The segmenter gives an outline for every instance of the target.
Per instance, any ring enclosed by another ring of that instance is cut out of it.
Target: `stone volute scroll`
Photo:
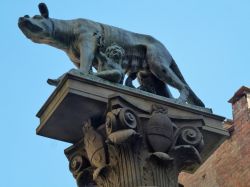
[[[222,127],[223,117],[213,114],[211,109],[205,107],[204,103],[195,94],[185,80],[174,60],[163,44],[151,36],[132,32],[119,28],[85,19],[63,20],[51,18],[46,4],[40,3],[38,7],[41,14],[31,17],[27,15],[19,18],[18,25],[25,36],[36,43],[44,43],[64,51],[77,68],[65,73],[57,79],[48,79],[48,83],[56,86],[54,91],[36,115],[41,121],[36,130],[36,134],[73,144],[64,151],[69,163],[69,170],[74,178],[78,187],[92,186],[109,187],[133,187],[144,186],[177,187],[182,185],[178,183],[178,176],[181,171],[193,173],[213,152],[228,136],[228,132]],[[168,85],[177,89],[180,93],[180,98],[174,99],[169,89]],[[138,79],[139,85],[136,89],[133,84],[134,79]]]
[[[108,104],[109,108],[106,114],[105,121],[94,129],[89,119],[84,125],[84,137],[76,144],[64,151],[70,162],[70,166],[75,165],[74,163],[79,163],[77,169],[70,170],[76,179],[78,184],[86,185],[93,184],[100,186],[145,186],[149,185],[156,186],[176,186],[178,173],[184,169],[188,169],[194,165],[201,163],[201,159],[200,152],[203,147],[203,138],[201,132],[202,124],[196,127],[190,126],[181,127],[175,124],[167,114],[167,108],[159,105],[152,105],[152,112],[139,111],[133,104],[126,101],[122,98],[114,98],[109,100]],[[71,152],[77,148],[79,152],[77,155],[72,157]],[[83,167],[83,159],[87,164]]]

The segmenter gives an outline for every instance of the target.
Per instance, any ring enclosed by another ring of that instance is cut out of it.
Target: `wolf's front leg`
[[[83,73],[89,73],[91,70],[93,61],[95,56],[95,52],[97,47],[96,42],[93,38],[93,36],[88,36],[90,37],[84,37],[81,43],[80,44],[79,49],[80,47],[80,71]]]

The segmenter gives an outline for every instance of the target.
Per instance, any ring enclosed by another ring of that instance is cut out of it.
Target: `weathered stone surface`
[[[225,122],[224,126],[229,130],[231,135],[209,158],[194,174],[181,173],[179,179],[182,184],[186,187],[200,186],[205,187],[217,186],[222,187],[244,187],[249,186],[250,178],[250,169],[249,165],[250,161],[250,109],[249,111],[250,105],[250,88],[244,86],[239,89],[229,101],[232,105],[233,115],[233,120],[229,120]]]
[[[228,135],[228,133],[222,126],[223,117],[213,114],[210,109],[186,104],[177,104],[174,100],[152,94],[136,89],[125,87],[118,84],[112,83],[90,75],[85,75],[76,70],[72,70],[65,75],[56,89],[38,113],[37,115],[40,119],[40,124],[37,130],[37,134],[47,137],[75,144],[64,151],[70,162],[70,167],[73,174],[77,180],[79,186],[94,184],[101,186],[130,186],[143,185],[176,186],[178,173],[182,170],[193,172],[199,167],[199,163],[205,161],[212,153],[224,140]],[[85,127],[84,122],[88,125]]]

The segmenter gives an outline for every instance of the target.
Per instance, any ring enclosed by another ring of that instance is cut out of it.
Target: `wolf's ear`
[[[49,16],[49,14],[47,6],[45,3],[41,3],[37,6],[39,7],[39,12],[40,10],[41,16],[43,16],[44,18],[48,18]]]

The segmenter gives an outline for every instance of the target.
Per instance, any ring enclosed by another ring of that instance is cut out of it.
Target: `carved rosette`
[[[167,108],[160,106],[152,106],[152,111],[148,113],[140,111],[131,104],[112,104],[111,101],[104,120],[98,124],[92,124],[90,119],[83,124],[83,139],[66,150],[65,153],[69,160],[69,168],[76,180],[79,187],[88,186],[101,186],[114,187],[121,186],[125,187],[140,186],[152,186],[173,187],[178,186],[178,175],[181,170],[188,170],[196,164],[201,162],[200,152],[204,143],[201,131],[202,123],[192,125],[192,119],[180,119],[168,115]]]

